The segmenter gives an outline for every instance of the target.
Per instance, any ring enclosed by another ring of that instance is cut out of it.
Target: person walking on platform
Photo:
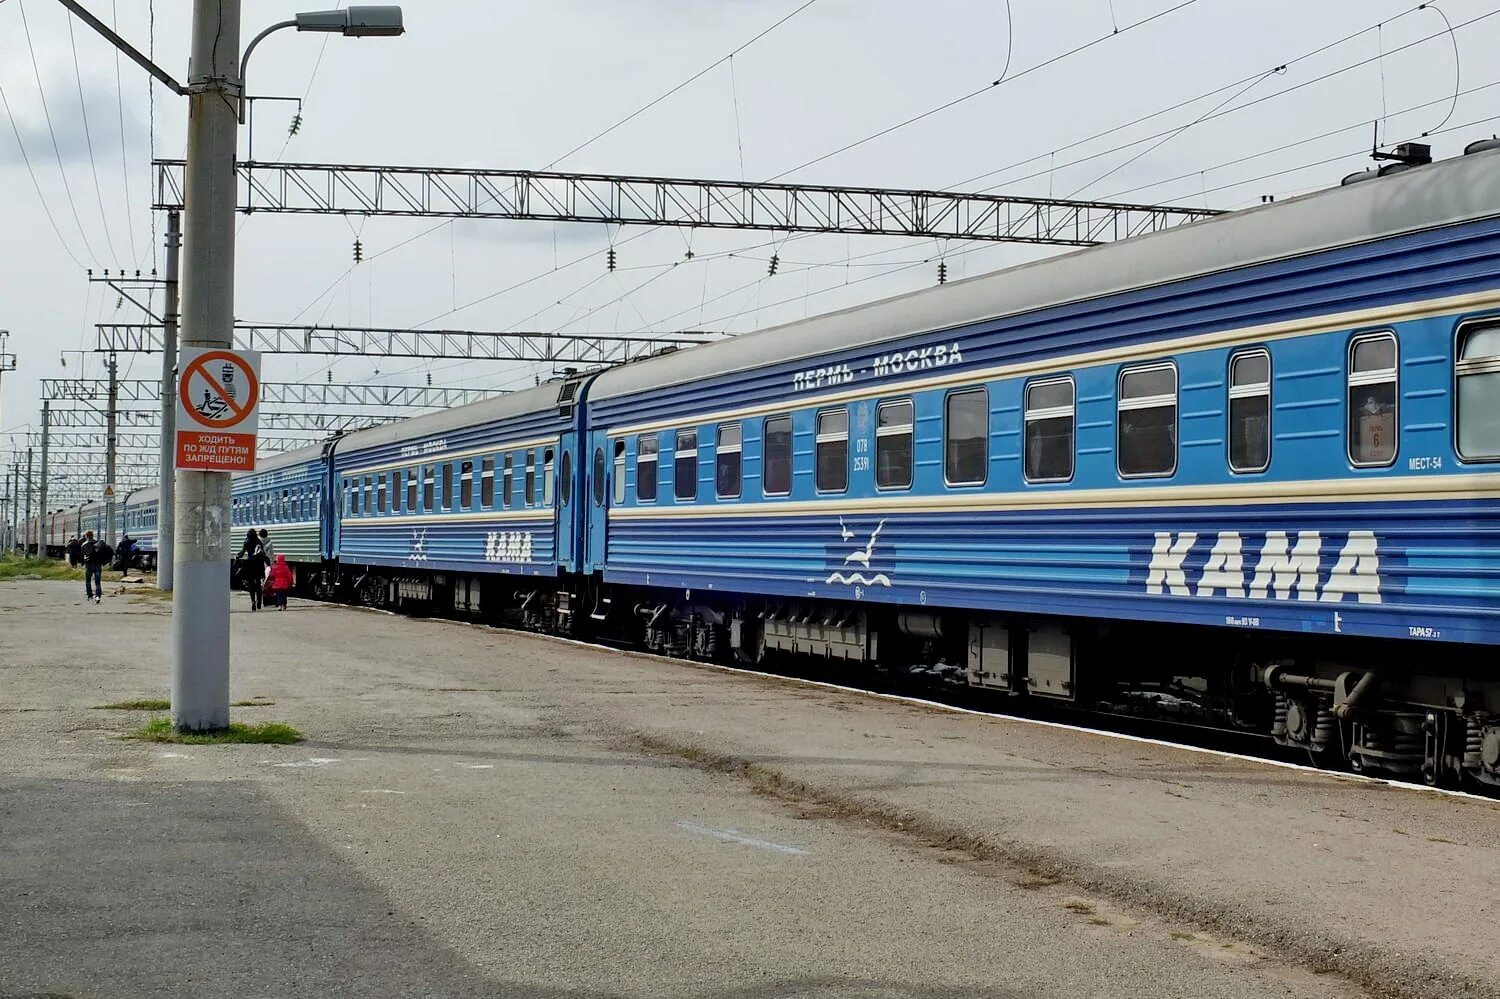
[[[260,538],[252,528],[247,531],[243,546],[239,553],[241,584],[250,595],[252,612],[261,609],[263,598],[263,589],[268,561]]]
[[[270,569],[266,584],[273,605],[282,610],[286,609],[288,595],[294,585],[294,579],[293,574],[284,554],[278,554]]]
[[[268,566],[276,557],[277,553],[266,529],[262,528],[259,532],[259,541],[264,553]]]
[[[70,567],[76,567],[82,565],[82,554],[81,556],[82,543],[81,539],[75,534],[68,542],[66,548],[67,562]]]
[[[111,547],[101,539],[96,540],[92,531],[88,531],[82,544],[81,551],[85,573],[86,600],[92,600],[96,605],[102,601],[102,569],[109,562],[113,555]]]

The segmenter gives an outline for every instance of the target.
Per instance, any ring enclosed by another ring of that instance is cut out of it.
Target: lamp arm
[[[246,72],[250,55],[262,40],[275,31],[290,27],[296,27],[298,22],[294,19],[275,23],[263,30],[252,39],[244,51],[239,68],[239,83],[240,87],[239,106],[239,123],[244,124],[246,119],[247,91],[245,87]]]

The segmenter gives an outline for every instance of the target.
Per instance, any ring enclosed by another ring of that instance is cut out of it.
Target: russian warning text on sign
[[[185,348],[180,354],[175,468],[204,471],[251,471],[255,468],[256,436],[258,417],[260,356],[259,352]]]

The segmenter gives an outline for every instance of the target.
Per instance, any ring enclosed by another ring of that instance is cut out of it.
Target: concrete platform
[[[118,734],[144,718],[91,706],[166,693],[167,604],[148,592],[112,592],[101,607],[85,606],[73,583],[0,583],[0,994],[138,995],[835,996],[1500,996],[1500,958],[1490,941],[1500,899],[1500,806],[994,718],[969,716],[481,628],[309,604],[254,614],[236,603],[234,698],[268,697],[275,705],[234,709],[238,719],[289,721],[310,736],[303,746],[176,747],[123,742]]]

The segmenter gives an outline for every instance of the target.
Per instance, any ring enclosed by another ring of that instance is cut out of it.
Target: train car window
[[[561,459],[559,477],[559,492],[562,505],[571,503],[572,469],[571,451],[564,450]]]
[[[1159,363],[1121,371],[1119,388],[1117,439],[1117,467],[1120,475],[1126,477],[1152,477],[1171,476],[1175,471],[1177,460],[1177,372],[1172,363]]]
[[[848,485],[848,410],[843,408],[818,412],[816,419],[815,448],[815,486],[819,492],[844,492]]]
[[[987,475],[988,410],[987,389],[981,388],[951,393],[946,399],[945,430],[945,454],[944,471],[946,485],[983,485]]]
[[[593,483],[593,498],[594,506],[599,507],[603,505],[606,491],[604,480],[606,468],[603,446],[597,446],[594,453],[592,473]],[[617,472],[616,487],[617,493],[620,487]],[[621,442],[615,442],[617,449],[621,447]]]
[[[535,505],[536,499],[535,485],[536,459],[535,450],[528,449],[524,454],[524,495],[525,505],[529,507]]]
[[[414,513],[418,511],[418,473],[416,468],[409,468],[404,471],[406,482],[406,509],[408,513]]]
[[[737,498],[741,495],[742,485],[742,424],[736,423],[718,427],[715,462],[716,466],[716,497],[721,498]]]
[[[1035,381],[1026,386],[1024,404],[1024,474],[1027,482],[1062,482],[1072,480],[1075,460],[1075,386],[1071,377]]]
[[[423,468],[423,485],[422,508],[424,512],[435,512],[436,508],[435,502],[436,484],[436,466],[426,464]]]
[[[441,503],[444,510],[454,510],[457,496],[457,491],[455,487],[455,481],[456,465],[450,461],[439,466],[440,472]]]
[[[469,510],[473,504],[474,485],[473,478],[474,465],[473,460],[462,462],[460,480],[460,509]]]
[[[554,452],[552,448],[544,449],[542,488],[542,504],[549,507],[553,505],[554,491]]]
[[[280,511],[280,519],[284,521],[291,519],[291,501],[290,490],[284,489],[281,494]]]
[[[1397,450],[1398,349],[1395,334],[1388,332],[1354,338],[1350,345],[1348,377],[1348,449],[1351,462],[1360,467],[1383,466],[1394,462]]]
[[[384,474],[376,475],[377,487],[377,511],[383,514],[388,512],[387,487],[387,478]]]
[[[398,469],[391,472],[391,508],[394,513],[400,513],[403,509],[404,480],[403,471]]]
[[[1460,457],[1469,461],[1489,461],[1500,459],[1500,323],[1473,323],[1460,328],[1458,358],[1456,369],[1456,448]]]
[[[1267,350],[1255,349],[1234,354],[1230,359],[1228,401],[1229,433],[1229,462],[1231,470],[1238,473],[1262,472],[1269,466],[1271,438],[1271,358]]]
[[[763,494],[769,496],[781,496],[790,494],[792,477],[793,439],[792,418],[788,415],[767,418],[763,425],[763,441],[762,478]]]
[[[656,501],[658,492],[658,468],[659,440],[655,434],[640,436],[637,447],[636,486],[637,500],[644,502]]]
[[[512,506],[514,499],[513,487],[514,483],[513,466],[513,455],[506,453],[503,460],[502,497],[503,506],[508,509]]]
[[[487,510],[493,508],[494,502],[494,481],[495,473],[493,456],[482,458],[481,473],[480,504],[482,508]]]
[[[911,486],[913,479],[913,444],[914,406],[910,399],[884,401],[878,404],[876,412],[876,484],[878,489],[905,489]]]
[[[613,490],[613,502],[617,505],[623,505],[626,495],[626,442],[622,439],[613,441],[613,473],[614,477]]]
[[[698,435],[696,430],[683,430],[676,433],[674,447],[674,497],[680,501],[690,501],[696,499],[697,491],[697,445]]]

